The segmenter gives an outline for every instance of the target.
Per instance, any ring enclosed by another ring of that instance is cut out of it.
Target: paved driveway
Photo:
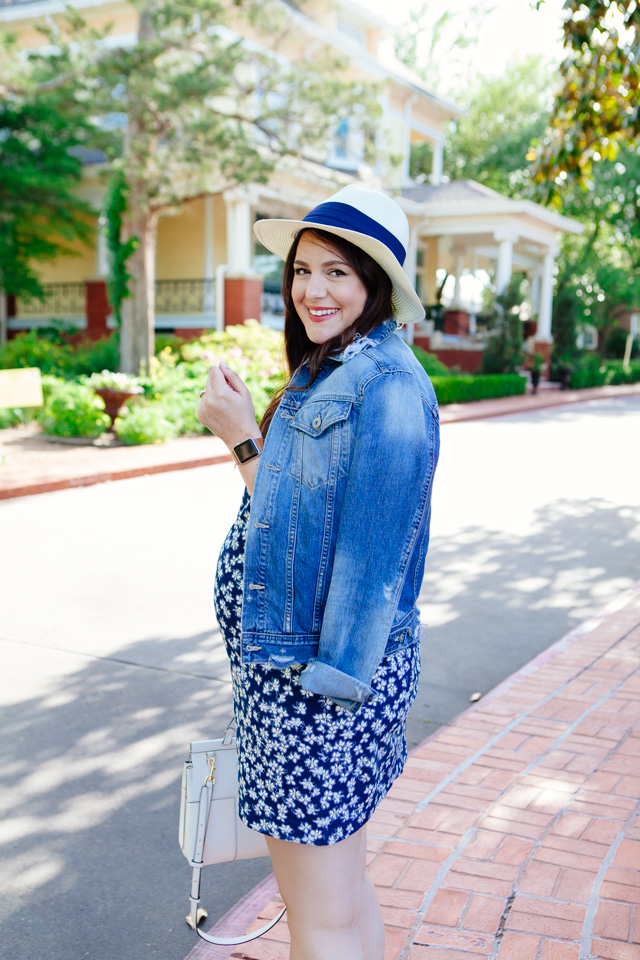
[[[179,767],[187,740],[217,732],[230,714],[231,697],[226,661],[213,625],[210,593],[217,552],[241,496],[238,474],[227,464],[2,502],[0,506],[3,546],[0,574],[2,584],[0,710],[4,755],[0,775],[4,895],[0,903],[3,959],[77,960],[85,956],[95,960],[182,960],[194,942],[184,921],[189,876],[176,842]],[[631,397],[445,427],[434,504],[432,546],[420,604],[431,633],[424,646],[422,685],[409,728],[412,745],[467,706],[470,693],[486,691],[638,578],[640,548],[640,486],[637,479],[637,439],[640,434],[640,397]],[[212,869],[205,893],[212,917],[221,914],[268,871],[268,864],[258,861]]]

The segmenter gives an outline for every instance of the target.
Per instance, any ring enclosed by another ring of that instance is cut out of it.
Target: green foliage
[[[547,125],[550,107],[549,89],[556,68],[542,62],[539,57],[530,56],[520,60],[511,60],[502,76],[479,76],[469,88],[466,97],[467,113],[452,124],[444,157],[444,172],[451,179],[472,179],[503,194],[514,197],[528,196],[531,188],[531,177],[528,157],[532,140],[541,137]]]
[[[514,373],[522,367],[525,357],[523,349],[523,309],[526,281],[522,276],[514,275],[510,284],[502,293],[494,298],[489,310],[485,315],[488,322],[489,332],[485,342],[482,365],[482,372],[486,374]]]
[[[79,383],[66,382],[53,387],[46,402],[41,420],[44,433],[64,437],[98,437],[110,427],[110,419],[104,412],[104,401],[89,388]]]
[[[440,362],[436,356],[426,351],[419,346],[411,345],[411,349],[425,371],[430,377],[435,376],[448,376],[450,372],[446,365]]]
[[[608,358],[616,358],[621,359],[624,357],[629,331],[617,325],[611,328],[607,337],[605,344],[605,356]],[[640,342],[637,338],[633,338],[631,346],[631,352],[630,356],[635,359],[640,353]]]
[[[107,244],[110,254],[110,266],[107,281],[107,287],[109,299],[117,325],[121,324],[121,307],[123,300],[130,296],[129,285],[131,277],[126,265],[127,261],[139,244],[138,238],[132,236],[126,242],[122,241],[124,217],[127,207],[128,185],[121,170],[115,170],[111,176],[105,196],[105,212]]]
[[[487,2],[469,3],[459,10],[442,9],[441,5],[431,3],[427,1],[412,10],[407,23],[396,32],[394,43],[396,56],[441,95],[459,100],[471,85],[470,63],[472,59],[470,52],[477,44],[481,27],[485,18],[492,10]]]
[[[638,56],[638,33],[640,29],[640,4],[635,0],[565,0],[564,43],[567,54],[560,68],[562,85],[556,96],[551,124],[540,146],[535,176],[547,198],[558,203],[556,188],[568,177],[586,186],[595,165],[603,160],[615,160],[620,144],[636,144],[640,135],[640,114],[638,110],[638,98],[640,90],[640,62]]]
[[[43,335],[39,328],[17,335],[0,348],[0,369],[31,367],[38,367],[43,374],[50,374],[67,379],[71,379],[84,374],[90,374],[108,368],[117,369],[119,352],[117,335],[106,340],[96,341],[84,341],[76,345],[72,345],[61,340]]]
[[[628,370],[624,368],[621,360],[602,360],[597,354],[589,353],[584,355],[573,363],[571,369],[570,385],[572,389],[577,389],[613,385],[619,385],[640,382],[640,360],[631,361]]]
[[[242,377],[251,393],[258,421],[264,412],[274,391],[280,388],[284,382],[281,335],[250,320],[190,342],[176,341],[173,346],[167,345],[152,362],[150,376],[139,380],[145,387],[145,403],[134,405],[124,419],[125,424],[113,428],[126,443],[156,442],[177,435],[209,433],[196,418],[200,392],[204,387],[210,365],[224,361]],[[150,439],[134,439],[145,436]]]
[[[77,397],[81,417],[85,417],[87,391],[94,397],[91,387],[129,388],[133,384],[144,389],[144,399],[132,405],[126,416],[117,418],[114,428],[124,443],[155,443],[180,435],[208,432],[196,418],[200,392],[204,387],[210,365],[223,360],[241,375],[251,392],[259,421],[272,395],[284,383],[282,338],[280,334],[253,321],[246,322],[186,343],[173,337],[153,361],[150,377],[137,377],[111,372],[98,364],[96,374],[88,378],[87,358],[103,360],[104,344],[82,345],[78,348],[39,340],[36,332],[17,337],[6,345],[12,350],[0,354],[0,366],[40,366],[41,370],[58,376],[44,376],[45,413],[37,418],[48,422],[51,416],[50,401],[56,400],[56,422],[74,420],[67,406]],[[8,426],[34,418],[34,412],[25,410],[6,415],[0,423]],[[81,384],[64,382],[79,375]],[[62,435],[91,435],[73,431]],[[99,411],[104,408],[103,401],[98,397]],[[117,361],[117,351],[114,347],[113,360]],[[74,393],[75,387],[86,392]],[[65,386],[72,388],[70,393],[65,391]],[[95,357],[90,351],[96,347]]]
[[[137,404],[128,409],[125,415],[116,418],[113,427],[115,433],[123,443],[129,445],[148,444],[164,442],[177,436],[179,431],[178,425],[172,420],[169,409],[160,403],[150,403],[148,404]]]
[[[519,374],[485,375],[474,376],[461,374],[447,377],[434,376],[431,379],[439,404],[463,403],[505,396],[525,394],[528,379]]]
[[[35,419],[37,408],[8,408],[0,407],[0,430],[21,425],[27,423]]]
[[[0,287],[27,300],[42,297],[42,288],[34,268],[34,261],[49,261],[63,254],[70,255],[75,252],[72,244],[79,239],[90,246],[93,242],[90,206],[78,197],[74,189],[81,180],[82,164],[77,151],[93,133],[77,90],[67,83],[47,84],[52,76],[38,59],[29,70],[20,58],[15,38],[0,30],[0,86],[10,93],[0,99]]]

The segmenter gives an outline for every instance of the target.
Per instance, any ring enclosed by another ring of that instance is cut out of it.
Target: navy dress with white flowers
[[[402,770],[407,756],[406,718],[417,691],[420,663],[417,643],[383,659],[371,683],[375,695],[355,713],[347,712],[326,698],[305,691],[297,681],[303,667],[297,665],[284,670],[259,663],[241,664],[241,619],[245,546],[251,499],[246,489],[238,515],[226,538],[218,560],[214,597],[216,614],[230,660],[237,731],[239,774],[239,814],[247,826],[272,837],[307,844],[328,845],[344,839],[364,825]]]

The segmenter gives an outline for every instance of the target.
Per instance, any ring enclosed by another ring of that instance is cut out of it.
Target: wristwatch
[[[232,453],[238,465],[242,465],[260,456],[264,445],[264,438],[260,437],[256,438],[249,438],[234,447]]]

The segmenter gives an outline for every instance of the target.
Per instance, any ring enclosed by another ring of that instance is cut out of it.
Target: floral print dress
[[[246,489],[238,515],[226,538],[218,560],[214,597],[216,614],[230,660],[237,730],[240,817],[249,827],[272,837],[307,844],[329,845],[346,838],[365,824],[402,770],[407,757],[406,720],[417,691],[420,663],[417,643],[383,659],[372,680],[374,696],[355,713],[348,712],[326,698],[305,691],[297,681],[303,667],[296,665],[284,670],[259,663],[241,664],[241,619],[245,544],[251,501]]]

